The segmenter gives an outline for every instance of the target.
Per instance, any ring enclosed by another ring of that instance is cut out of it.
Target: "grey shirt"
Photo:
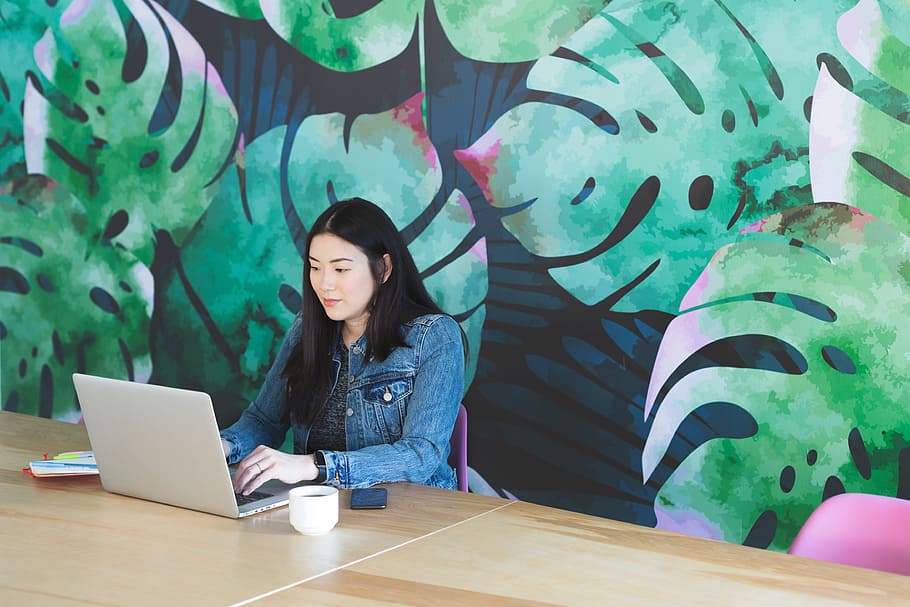
[[[342,346],[341,367],[339,371],[337,383],[329,399],[315,420],[308,436],[306,452],[312,453],[318,450],[330,450],[343,451],[347,450],[346,442],[345,413],[348,389],[349,359],[350,354],[347,347]]]

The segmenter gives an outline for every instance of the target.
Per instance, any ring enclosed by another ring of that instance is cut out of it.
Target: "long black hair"
[[[321,234],[331,234],[358,247],[367,257],[376,288],[365,332],[367,339],[365,358],[373,356],[381,361],[388,357],[394,348],[404,345],[401,324],[425,314],[443,313],[426,290],[415,263],[400,233],[388,215],[377,205],[361,198],[352,198],[334,203],[316,219],[309,232],[305,248],[301,306],[302,326],[301,339],[292,349],[282,373],[287,385],[285,409],[285,420],[296,422],[308,421],[328,395],[332,385],[331,368],[331,352],[340,322],[331,320],[326,314],[310,283],[310,249],[313,238]],[[382,282],[387,267],[384,257],[388,253],[392,270],[388,278]]]

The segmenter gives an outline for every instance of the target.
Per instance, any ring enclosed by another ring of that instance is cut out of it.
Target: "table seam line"
[[[261,594],[229,605],[228,607],[242,607],[300,585],[304,584],[316,579],[352,566],[394,550],[429,537],[497,511],[519,502],[512,500],[506,503],[491,509],[419,536],[360,558],[325,571],[288,584]]]

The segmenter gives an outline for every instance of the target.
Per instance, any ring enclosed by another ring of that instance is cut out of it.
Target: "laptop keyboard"
[[[241,506],[252,502],[271,497],[268,493],[254,491],[247,495],[239,494],[234,494],[238,505]]]

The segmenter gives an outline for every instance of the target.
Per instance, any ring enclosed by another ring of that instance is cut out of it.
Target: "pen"
[[[74,459],[93,456],[92,451],[77,451],[75,452],[67,452],[61,453],[53,457],[53,460],[57,460]]]

